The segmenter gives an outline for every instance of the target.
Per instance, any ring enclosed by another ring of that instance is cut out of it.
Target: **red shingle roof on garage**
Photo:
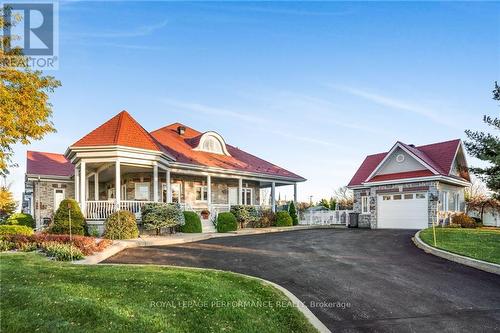
[[[424,162],[437,171],[440,175],[449,176],[453,165],[454,158],[460,143],[459,139],[447,141],[415,147],[399,142],[403,146]],[[347,186],[362,185],[382,161],[386,156],[388,152],[367,156]],[[399,179],[425,177],[434,175],[431,171],[427,170],[416,171],[379,175],[372,178],[369,182],[388,180],[397,180]]]
[[[36,175],[62,176],[71,177],[74,173],[74,166],[66,159],[64,155],[52,153],[45,152],[27,151],[27,174]]]

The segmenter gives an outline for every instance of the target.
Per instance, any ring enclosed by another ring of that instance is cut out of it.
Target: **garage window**
[[[389,195],[384,195],[383,198],[383,200],[391,200],[391,196]]]
[[[368,196],[364,196],[362,197],[361,198],[361,210],[362,214],[369,214],[369,198]]]
[[[413,194],[405,194],[404,197],[405,200],[412,199],[413,199]]]
[[[402,196],[400,195],[394,195],[393,198],[393,200],[401,200],[402,198]]]
[[[416,196],[416,199],[425,199],[426,195],[425,197],[425,194],[421,193],[418,193],[414,196]]]

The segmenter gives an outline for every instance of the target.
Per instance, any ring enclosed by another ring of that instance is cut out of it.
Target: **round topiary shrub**
[[[230,212],[222,212],[218,214],[217,219],[217,223],[216,228],[218,233],[223,233],[231,231],[236,231],[237,229],[237,220],[235,216]]]
[[[32,228],[30,227],[18,225],[0,225],[0,235],[22,235],[29,236],[33,234],[34,233]]]
[[[69,216],[71,215],[71,233],[77,235],[84,235],[85,225],[85,221],[83,215],[77,202],[73,199],[66,199],[62,200],[54,216],[53,224],[49,229],[49,233],[60,234],[69,234],[70,226]]]
[[[20,213],[14,213],[6,220],[5,224],[10,225],[21,225],[26,226],[31,228],[35,228],[36,226],[35,222],[33,218],[30,214]]]
[[[287,211],[281,211],[276,213],[276,226],[281,227],[286,227],[291,226],[293,225],[293,221],[291,216],[290,215]]]
[[[200,218],[195,212],[189,211],[184,211],[183,214],[185,219],[185,223],[181,228],[181,232],[186,233],[201,233],[202,231],[201,219]]]
[[[105,224],[105,230],[103,236],[108,239],[132,239],[138,237],[139,233],[136,221],[135,216],[132,212],[128,211],[121,210],[112,214],[106,219]]]

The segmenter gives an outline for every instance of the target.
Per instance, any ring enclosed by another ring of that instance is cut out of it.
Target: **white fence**
[[[116,211],[116,201],[86,201],[86,219],[91,220],[105,220],[109,216]],[[141,210],[144,205],[153,201],[120,201],[120,210],[126,210],[134,213],[137,219],[140,219]]]
[[[334,210],[336,211],[328,210],[321,211],[307,211],[302,214],[298,224],[303,225],[344,225],[348,226],[349,222],[349,213],[354,212],[353,210]]]

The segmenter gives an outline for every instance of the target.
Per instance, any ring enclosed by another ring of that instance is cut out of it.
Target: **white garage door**
[[[377,198],[377,217],[378,228],[416,229],[420,229],[427,228],[428,224],[428,204],[427,193],[399,193],[395,194],[389,194],[379,195]]]

